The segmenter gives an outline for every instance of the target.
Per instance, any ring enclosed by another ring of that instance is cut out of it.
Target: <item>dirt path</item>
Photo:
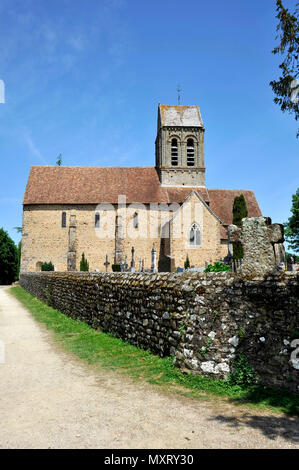
[[[0,340],[5,344],[5,361],[0,364],[0,448],[150,448],[155,449],[170,448],[299,448],[299,419],[252,410],[214,401],[202,402],[177,396],[170,396],[147,384],[137,383],[120,375],[102,370],[96,371],[61,351],[50,334],[32,318],[29,312],[25,309],[1,287],[0,292]]]

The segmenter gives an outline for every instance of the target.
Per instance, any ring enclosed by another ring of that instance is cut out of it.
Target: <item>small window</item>
[[[190,234],[189,238],[190,246],[200,246],[201,244],[201,236],[200,229],[196,223],[194,223],[191,228],[190,230]]]
[[[136,230],[138,227],[138,214],[136,211],[133,216],[133,226]]]
[[[194,166],[195,161],[194,156],[194,143],[193,139],[188,139],[187,142],[187,166]]]
[[[97,212],[95,214],[95,228],[100,228],[100,214],[101,213]]]
[[[62,212],[61,227],[64,228],[66,227],[66,212]]]
[[[178,166],[178,142],[176,138],[173,138],[171,142],[171,162],[172,166]]]

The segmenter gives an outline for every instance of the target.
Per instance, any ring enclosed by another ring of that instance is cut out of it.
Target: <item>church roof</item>
[[[232,209],[235,196],[243,194],[247,204],[249,218],[262,215],[254,194],[251,190],[234,190],[181,187],[162,187],[155,167],[84,167],[50,166],[32,166],[30,172],[23,200],[23,205],[34,204],[81,204],[118,203],[118,195],[126,195],[126,203],[183,203],[192,191],[196,190],[225,226],[232,223]],[[224,230],[221,238],[225,238]]]
[[[161,127],[166,126],[173,126],[196,127],[204,127],[200,111],[198,106],[172,105],[167,105],[159,104],[159,123]]]

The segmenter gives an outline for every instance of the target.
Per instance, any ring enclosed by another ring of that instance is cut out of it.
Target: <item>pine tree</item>
[[[184,268],[186,269],[190,268],[190,263],[189,258],[187,253],[186,259],[184,263]]]
[[[291,210],[292,216],[288,220],[288,222],[284,224],[285,230],[285,237],[289,247],[297,252],[299,251],[299,187],[296,192],[292,197],[292,206]]]
[[[80,263],[80,271],[85,271],[85,272],[89,271],[89,264],[86,258],[85,257],[84,253],[83,251]]]
[[[241,227],[241,223],[243,218],[247,217],[248,213],[245,197],[242,193],[240,196],[236,196],[234,200],[233,209],[233,224],[239,227]],[[243,257],[243,250],[241,242],[233,242],[233,258],[236,259],[242,259]]]

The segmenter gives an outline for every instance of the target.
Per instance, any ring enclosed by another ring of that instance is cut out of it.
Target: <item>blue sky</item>
[[[183,2],[176,0],[50,0],[0,0],[0,78],[5,84],[5,103],[0,103],[0,150],[1,168],[0,203],[0,224],[17,243],[21,236],[12,228],[22,224],[22,199],[31,165],[54,165],[61,152],[64,165],[113,166],[153,166],[158,103],[177,104],[177,85],[182,87],[182,104],[199,105],[206,129],[205,140],[206,183],[208,188],[253,189],[263,214],[272,218],[273,222],[285,222],[290,215],[291,199],[298,186],[298,140],[296,136],[297,124],[293,117],[283,113],[273,102],[273,94],[268,82],[278,77],[280,58],[270,53],[276,44],[275,0],[269,0],[187,0]],[[297,0],[284,0],[284,5],[293,11]]]

